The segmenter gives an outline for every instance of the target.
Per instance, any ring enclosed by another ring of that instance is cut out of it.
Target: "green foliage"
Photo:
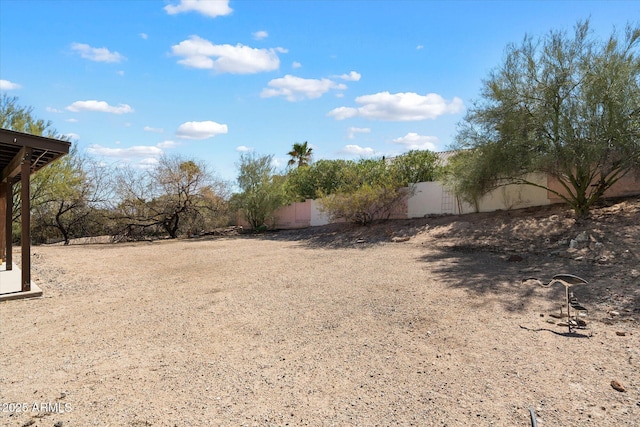
[[[234,197],[234,206],[242,211],[246,219],[254,230],[260,230],[268,221],[276,210],[285,203],[284,182],[285,178],[276,174],[275,168],[272,164],[273,155],[261,156],[252,153],[242,155],[238,164],[239,172],[237,182],[241,192]]]
[[[412,150],[392,159],[390,165],[392,173],[399,182],[404,186],[421,182],[426,182],[435,181],[440,169],[438,165],[439,160],[438,155],[433,152],[426,150]]]
[[[447,165],[441,175],[443,184],[461,200],[473,206],[478,213],[479,209],[479,203],[482,196],[493,189],[493,182],[489,182],[484,178],[491,173],[483,169],[492,164],[489,162],[483,162],[479,157],[482,153],[471,150],[465,150],[455,153],[449,160]]]
[[[403,187],[402,181],[394,174],[394,170],[385,159],[362,159],[357,162],[348,162],[341,175],[341,183],[335,192],[331,194],[322,194],[321,206],[323,211],[333,220],[344,220],[362,225],[368,224],[372,221],[380,219],[388,219],[393,211],[404,199],[409,193],[409,189]]]
[[[335,160],[320,160],[307,167],[290,170],[287,176],[286,191],[290,199],[300,200],[321,198],[322,209],[334,220],[340,219],[364,225],[378,219],[386,219],[413,190],[410,184],[434,180],[439,171],[437,154],[427,151],[414,150],[392,159],[361,159],[357,161]]]
[[[312,148],[308,146],[308,142],[306,141],[303,143],[294,143],[292,151],[287,153],[291,158],[288,162],[288,166],[292,166],[297,164],[298,168],[307,166],[310,164],[313,150]]]
[[[565,200],[579,217],[587,215],[591,206],[603,196],[604,192],[628,172],[640,169],[640,59],[638,52],[640,41],[640,28],[627,27],[624,38],[618,38],[615,32],[605,41],[593,40],[587,23],[577,23],[573,37],[559,31],[553,31],[537,41],[527,36],[519,46],[508,45],[505,62],[484,81],[481,100],[470,108],[457,137],[459,148],[473,148],[474,162],[483,162],[474,172],[479,180],[479,186],[470,189],[486,191],[507,183],[520,183],[541,186],[526,180],[525,175],[531,172],[543,172],[557,179],[565,191],[559,192],[543,186]]]
[[[307,167],[293,169],[288,172],[287,177],[286,190],[289,197],[294,200],[313,199],[338,192],[351,193],[366,184],[374,187],[379,185],[405,187],[412,183],[431,181],[435,179],[440,170],[437,154],[429,151],[414,150],[391,159],[362,159],[358,161],[344,160],[320,160]]]
[[[342,160],[320,160],[307,167],[292,169],[287,173],[286,190],[288,195],[295,200],[315,199],[322,194],[332,194],[340,188],[344,180],[343,176],[347,168],[351,166],[353,162]]]

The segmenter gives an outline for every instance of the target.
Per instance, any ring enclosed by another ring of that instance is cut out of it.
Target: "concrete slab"
[[[40,297],[43,295],[42,290],[32,282],[31,285],[31,291],[27,292],[21,292],[21,286],[22,274],[20,269],[14,264],[11,271],[6,269],[6,264],[2,263],[0,266],[0,302],[10,300],[29,298]]]

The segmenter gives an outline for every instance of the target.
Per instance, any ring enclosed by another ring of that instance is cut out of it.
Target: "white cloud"
[[[422,45],[417,45],[416,48],[416,50],[421,50],[425,47]]]
[[[339,84],[329,79],[306,79],[290,75],[285,75],[284,77],[271,80],[268,84],[270,88],[264,88],[261,94],[263,98],[278,96],[283,96],[290,101],[298,101],[306,98],[313,99],[318,98],[331,89],[339,90],[343,90],[347,88],[345,84]]]
[[[103,112],[115,114],[122,114],[131,113],[134,111],[132,107],[127,104],[120,104],[117,106],[110,106],[107,102],[103,101],[91,100],[85,101],[77,101],[66,107],[67,110],[73,112],[88,111]]]
[[[262,30],[260,31],[259,31],[252,33],[252,35],[255,40],[262,40],[268,37],[268,32],[263,30]]]
[[[148,38],[148,34],[144,33],[141,33],[139,34],[142,39],[147,40]]]
[[[438,137],[432,136],[424,136],[413,132],[409,132],[405,136],[393,139],[392,142],[395,144],[403,145],[407,150],[425,150],[436,151],[437,149],[436,145],[439,141]]]
[[[243,145],[236,147],[236,151],[244,153],[245,152],[252,152],[253,150],[254,149],[249,147]]]
[[[125,75],[125,71],[123,70],[120,70],[116,71],[116,74],[120,76],[124,76]]]
[[[11,90],[20,89],[21,85],[12,82],[7,80],[1,79],[0,80],[0,90]]]
[[[373,148],[369,147],[361,147],[358,145],[350,145],[352,144],[342,147],[344,148],[340,151],[343,153],[351,155],[368,156],[374,155],[375,154],[375,150]]]
[[[301,68],[302,66],[303,65],[299,62],[298,61],[294,61],[292,64],[292,68],[297,69],[297,68]]]
[[[70,119],[66,119],[65,121],[71,123],[75,123],[79,122],[78,119],[72,118],[68,118]]]
[[[105,48],[94,48],[87,44],[79,43],[72,43],[71,49],[79,53],[81,57],[92,61],[101,62],[120,62],[126,58],[118,52],[112,52]]]
[[[228,128],[226,124],[221,124],[211,121],[203,121],[199,122],[193,121],[181,124],[176,132],[176,137],[184,139],[200,140],[213,137],[219,134],[228,134]]]
[[[359,81],[361,77],[361,74],[357,72],[353,71],[352,70],[349,74],[345,74],[333,76],[331,77],[339,78],[348,81]]]
[[[206,16],[213,17],[229,15],[233,10],[228,6],[229,0],[180,0],[179,5],[174,5],[170,4],[164,7],[164,10],[170,15],[194,11]]]
[[[121,158],[119,159],[145,158],[163,155],[163,150],[156,146],[134,146],[126,148],[108,148],[97,144],[93,144],[88,147],[87,151],[92,154],[108,157]]]
[[[414,121],[430,119],[434,119],[443,114],[453,114],[461,112],[464,108],[463,100],[455,96],[452,101],[447,101],[438,94],[432,93],[422,95],[412,92],[391,94],[387,91],[358,97],[354,100],[363,106],[357,108],[349,107],[339,107],[331,111],[327,115],[339,120],[358,116],[374,120],[395,121]]]
[[[365,128],[351,127],[349,128],[348,129],[348,133],[347,138],[350,139],[354,139],[357,133],[370,133],[372,129],[368,128]]]
[[[329,112],[327,115],[333,117],[337,120],[345,120],[343,119],[354,117],[358,115],[358,111],[356,108],[346,107],[337,107]]]
[[[158,133],[163,133],[164,131],[164,129],[160,128],[155,128],[148,126],[146,126],[142,129],[147,132]]]
[[[259,49],[239,44],[233,46],[228,44],[218,45],[194,35],[171,48],[174,56],[184,57],[177,62],[189,68],[211,69],[220,73],[249,74],[277,70],[281,64],[277,53],[287,53],[286,49],[281,48]]]
[[[283,167],[288,163],[288,160],[286,159],[281,158],[273,157],[271,161],[271,166],[273,166],[275,168],[279,169]]]
[[[47,107],[44,109],[48,112],[53,113],[62,113],[62,111],[52,107]]]
[[[98,144],[90,145],[87,149],[88,154],[114,159],[116,167],[122,167],[126,165],[130,165],[136,168],[148,169],[157,165],[159,161],[158,158],[164,154],[163,148],[170,148],[169,146],[163,147],[169,141],[165,141],[154,146],[149,146],[143,145],[124,148],[111,148],[102,146]],[[114,144],[118,146],[122,143],[117,140]],[[101,162],[102,166],[107,166],[108,162]]]
[[[166,140],[157,144],[157,148],[158,147],[162,149],[167,149],[176,147],[178,144],[174,141],[170,140]]]

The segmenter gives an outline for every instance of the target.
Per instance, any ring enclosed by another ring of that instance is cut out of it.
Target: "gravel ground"
[[[0,426],[224,426],[308,425],[531,426],[529,408],[535,409],[539,426],[640,426],[640,285],[632,273],[636,258],[610,257],[608,262],[588,262],[587,246],[553,256],[530,245],[566,245],[560,234],[577,235],[575,224],[559,226],[548,218],[563,213],[547,211],[537,223],[524,212],[520,217],[532,231],[552,222],[558,235],[551,241],[516,239],[523,226],[507,225],[512,240],[493,241],[505,224],[487,216],[396,222],[365,229],[340,226],[302,232],[119,244],[37,247],[33,249],[33,276],[45,293],[44,298],[0,303]],[[586,328],[570,335],[550,314],[560,313],[564,289],[544,288],[520,281],[531,274],[547,277],[557,272],[575,273],[591,281],[577,295],[589,309]],[[624,222],[637,242],[640,213]],[[615,391],[610,382],[618,381],[626,391]],[[611,236],[600,222],[597,229]],[[611,224],[619,231],[622,223]]]

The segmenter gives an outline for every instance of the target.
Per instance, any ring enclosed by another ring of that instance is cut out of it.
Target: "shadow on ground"
[[[535,277],[547,282],[554,274],[567,273],[590,278],[593,268],[585,264],[571,263],[556,258],[531,255],[517,256],[518,261],[510,261],[513,256],[492,251],[475,250],[467,247],[451,246],[433,248],[420,257],[419,261],[424,263],[435,278],[450,287],[467,290],[471,294],[470,306],[481,306],[499,301],[507,310],[514,311],[525,309],[533,298],[546,297],[549,301],[561,304],[565,295],[564,287],[543,288],[530,282],[523,283],[523,279]]]

